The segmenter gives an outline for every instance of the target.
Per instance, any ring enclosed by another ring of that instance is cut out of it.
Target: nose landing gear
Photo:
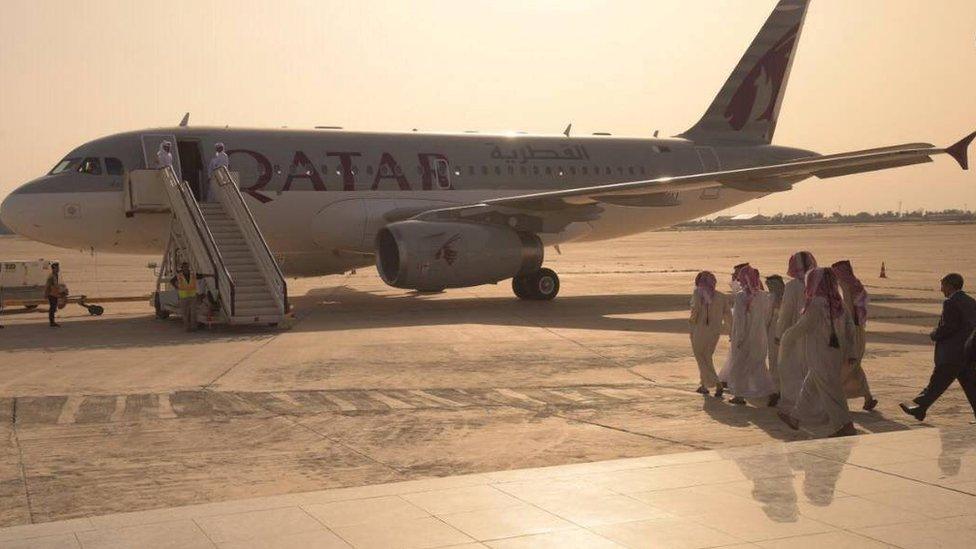
[[[548,301],[553,299],[557,296],[560,286],[559,277],[553,270],[546,268],[542,268],[535,272],[527,275],[512,278],[512,285],[513,291],[519,299],[527,300]]]

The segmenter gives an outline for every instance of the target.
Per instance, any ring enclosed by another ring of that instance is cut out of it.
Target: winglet
[[[179,124],[180,127],[184,127],[188,126],[188,125],[190,114],[188,111],[184,116]]]
[[[570,123],[566,128],[563,133],[566,137],[570,137],[571,132],[572,128],[572,123]]]
[[[963,170],[969,170],[968,150],[969,146],[976,138],[976,132],[974,132],[948,148],[945,151],[957,161]]]

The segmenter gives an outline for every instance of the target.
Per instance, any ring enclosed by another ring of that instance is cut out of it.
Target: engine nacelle
[[[390,224],[380,230],[376,238],[377,270],[384,281],[393,287],[430,291],[487,284],[533,272],[541,268],[545,249],[537,235],[517,231],[505,226],[465,222],[431,222],[415,220],[407,220]]]

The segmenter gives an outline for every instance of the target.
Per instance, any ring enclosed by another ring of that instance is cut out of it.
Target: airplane
[[[1,221],[22,236],[61,247],[128,254],[161,253],[166,245],[171,219],[167,213],[134,213],[125,209],[123,191],[129,170],[156,169],[156,151],[163,140],[174,143],[174,168],[199,200],[206,200],[207,157],[218,142],[226,145],[232,172],[284,273],[298,277],[336,274],[375,264],[383,281],[395,287],[429,292],[512,280],[513,293],[521,299],[550,300],[560,291],[558,274],[543,266],[546,248],[569,242],[607,240],[675,225],[790,188],[807,178],[829,178],[931,162],[936,155],[947,154],[968,170],[968,148],[976,132],[944,149],[927,143],[913,143],[827,155],[771,144],[810,0],[780,0],[760,31],[699,122],[674,138],[621,138],[607,135],[575,136],[569,127],[563,135],[396,132],[355,132],[325,126],[307,130],[192,127],[186,119],[177,127],[131,131],[91,141],[70,152],[47,174],[16,189],[0,206]]]

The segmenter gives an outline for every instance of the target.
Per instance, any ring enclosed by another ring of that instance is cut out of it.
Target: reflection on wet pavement
[[[716,547],[750,543],[762,547],[969,547],[976,534],[976,428],[929,429],[922,428],[848,438],[804,441],[459,476],[270,497],[208,505],[139,512],[0,529],[0,542],[66,544],[106,543],[121,546],[149,545],[176,538],[183,544],[208,547],[230,542],[256,547],[283,540],[300,545],[375,547],[392,545],[433,547],[478,542],[494,547],[567,546],[578,547]]]

